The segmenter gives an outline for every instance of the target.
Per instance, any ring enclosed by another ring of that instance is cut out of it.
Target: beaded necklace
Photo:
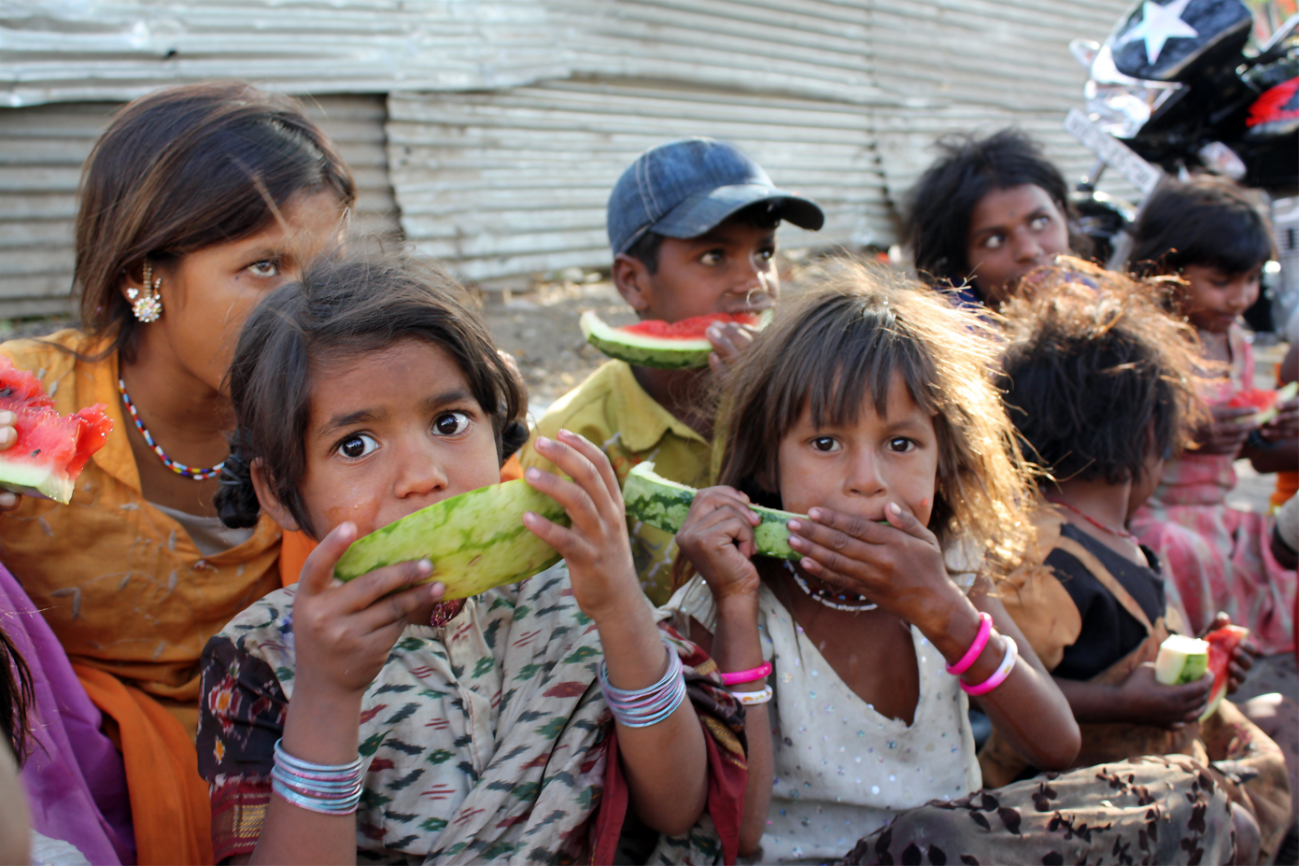
[[[1058,506],[1062,507],[1079,516],[1095,527],[1111,535],[1122,538],[1131,540],[1135,537],[1129,532],[1123,529],[1116,529],[1101,522],[1088,515],[1070,504],[1055,498],[1047,497],[1049,501]]]
[[[837,610],[849,612],[864,612],[876,609],[878,604],[868,602],[866,597],[859,594],[847,593],[837,593],[832,595],[827,589],[823,588],[812,589],[794,567],[787,559],[784,563],[789,570],[800,589],[815,601],[827,607]],[[857,603],[843,604],[854,600]]]
[[[209,468],[193,468],[180,463],[172,459],[158,446],[138,415],[137,411],[126,391],[123,379],[119,377],[118,382],[119,392],[125,405],[137,428],[143,437],[147,444],[165,466],[173,472],[183,477],[198,481],[208,480],[217,477],[221,472],[225,461]]]

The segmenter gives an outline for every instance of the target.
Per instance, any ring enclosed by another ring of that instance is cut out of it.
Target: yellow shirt
[[[654,461],[656,473],[670,480],[696,487],[708,484],[711,446],[705,439],[655,401],[636,380],[629,364],[612,359],[594,372],[580,386],[556,402],[542,418],[519,457],[525,469],[535,466],[553,472],[553,464],[536,453],[532,445],[539,434],[553,439],[561,427],[580,434],[603,449],[621,482],[633,466],[644,461]],[[670,598],[671,573],[676,547],[673,535],[637,522],[630,526],[634,560],[644,591],[655,605],[662,605]]]
[[[17,511],[0,516],[0,558],[42,612],[71,660],[105,671],[163,701],[193,733],[199,694],[199,656],[208,639],[251,603],[279,586],[278,559],[281,529],[265,514],[247,542],[205,559],[180,524],[143,500],[117,387],[118,367],[116,352],[99,362],[84,362],[47,344],[51,342],[92,355],[100,348],[79,331],[63,330],[42,340],[16,340],[0,344],[0,351],[19,367],[36,373],[61,414],[66,414],[96,403],[103,403],[114,427],[104,447],[85,465],[69,505],[24,496]]]

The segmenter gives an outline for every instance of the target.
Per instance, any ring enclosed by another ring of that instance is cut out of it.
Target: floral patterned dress
[[[627,814],[627,793],[618,761],[614,728],[596,678],[602,652],[596,627],[575,603],[563,562],[529,580],[476,595],[444,627],[407,626],[363,700],[358,748],[368,765],[356,823],[359,861],[454,864],[496,860],[535,863],[613,860]],[[293,586],[267,596],[231,622],[204,650],[203,703],[198,742],[200,772],[211,786],[216,861],[254,850],[271,796],[272,748],[281,734],[294,683]],[[717,678],[715,665],[696,647],[665,628],[664,640],[683,657],[692,702],[699,712],[709,755],[708,811],[687,837],[650,839],[641,862],[733,862],[746,775],[741,739],[742,712]]]
[[[1237,483],[1232,455],[1187,453],[1165,465],[1161,482],[1148,503],[1132,519],[1132,529],[1141,542],[1155,551],[1166,566],[1170,601],[1179,601],[1188,616],[1190,629],[1196,634],[1210,624],[1216,612],[1225,610],[1235,623],[1251,628],[1253,639],[1266,655],[1293,651],[1295,644],[1293,615],[1296,599],[1296,571],[1282,568],[1271,554],[1270,541],[1274,520],[1270,516],[1234,510],[1224,502]],[[1239,391],[1254,387],[1254,355],[1242,331],[1233,325],[1228,335],[1231,358],[1229,375],[1215,384],[1206,396],[1211,404],[1223,404]]]

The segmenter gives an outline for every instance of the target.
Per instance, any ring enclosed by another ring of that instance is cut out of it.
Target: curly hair
[[[1025,457],[1039,464],[1051,480],[1101,480],[1110,485],[1139,478],[1151,452],[1170,456],[1188,445],[1190,429],[1203,410],[1197,390],[1200,346],[1194,327],[1164,311],[1171,280],[1136,281],[1077,259],[1068,259],[1034,275],[1033,291],[1013,300],[1003,309],[1008,337],[998,381],[1009,416],[1019,432]]]
[[[852,422],[867,404],[883,415],[892,378],[899,373],[913,401],[933,418],[939,449],[935,502],[928,525],[945,548],[958,541],[984,550],[984,571],[994,578],[1014,567],[1026,549],[1032,530],[1023,508],[1032,490],[1030,471],[1015,444],[1014,432],[991,381],[999,348],[995,326],[952,303],[946,296],[886,271],[847,260],[836,260],[809,275],[814,288],[777,313],[774,323],[758,336],[728,376],[719,417],[721,465],[718,483],[741,489],[759,504],[780,508],[778,457],[779,444],[807,410],[815,424]]]

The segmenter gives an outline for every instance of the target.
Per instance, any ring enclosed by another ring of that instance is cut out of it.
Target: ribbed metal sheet
[[[0,109],[0,317],[19,317],[69,311],[71,305],[73,258],[73,224],[81,167],[100,132],[118,105],[103,103],[66,103],[19,109]],[[335,141],[358,181],[359,193],[355,223],[367,231],[398,232],[396,208],[389,183],[383,124],[386,114],[383,96],[325,96],[307,102],[307,110]]]

